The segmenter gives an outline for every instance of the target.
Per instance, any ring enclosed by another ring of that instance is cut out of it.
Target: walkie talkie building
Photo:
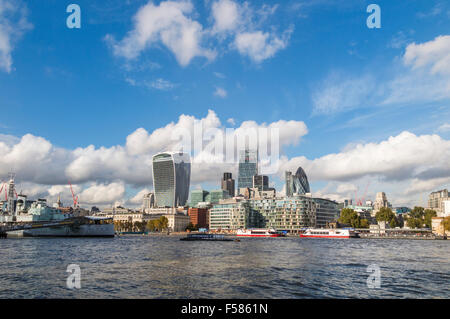
[[[190,157],[188,154],[181,152],[163,152],[153,156],[153,182],[156,206],[159,207],[172,207],[185,206],[187,202],[189,194],[191,168]]]

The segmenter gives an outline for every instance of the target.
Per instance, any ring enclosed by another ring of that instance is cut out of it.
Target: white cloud
[[[191,0],[175,1],[163,1],[156,5],[150,1],[144,6],[139,9],[133,19],[133,27],[122,40],[118,41],[110,34],[106,35],[105,39],[112,49],[115,55],[126,58],[128,66],[130,61],[139,57],[143,51],[153,47],[159,47],[159,42],[174,54],[180,66],[186,66],[196,57],[203,57],[210,61],[214,60],[219,52],[224,52],[228,48],[236,49],[240,54],[250,57],[254,62],[259,63],[274,56],[278,51],[286,48],[293,30],[293,25],[278,35],[273,26],[267,27],[266,20],[276,12],[278,5],[271,6],[264,4],[258,9],[252,9],[247,2],[241,3],[231,0],[219,0],[211,3],[210,20],[213,26],[205,27],[196,20],[197,16]],[[225,40],[229,41],[224,44]]]
[[[373,78],[369,76],[352,78],[346,79],[339,75],[335,74],[331,74],[321,85],[320,87],[313,92],[312,98],[314,107],[313,114],[330,114],[365,106],[366,105],[361,105],[362,101],[367,101],[369,100],[375,86]]]
[[[195,126],[201,125],[205,133],[209,130],[225,133],[225,128],[214,111],[209,110],[208,114],[202,118],[182,114],[177,121],[149,132],[143,128],[139,128],[127,137],[126,144],[109,147],[98,147],[90,146],[73,150],[57,148],[44,138],[28,134],[19,139],[8,138],[8,144],[0,140],[0,176],[5,177],[12,168],[17,174],[18,188],[30,196],[49,197],[55,200],[59,193],[66,204],[71,204],[71,195],[68,180],[72,182],[75,193],[79,194],[81,205],[109,205],[115,202],[119,202],[129,205],[139,205],[143,194],[152,186],[152,155],[161,151],[180,149],[182,138],[173,132],[189,132],[193,138]],[[419,192],[429,192],[450,182],[450,142],[437,135],[416,135],[409,132],[404,132],[377,143],[352,143],[340,152],[311,159],[302,156],[290,158],[282,156],[277,176],[282,177],[285,170],[294,171],[300,166],[304,168],[311,182],[326,181],[332,184],[328,187],[318,191],[325,196],[339,198],[348,197],[355,189],[355,184],[366,185],[355,181],[365,178],[380,181],[376,191],[382,191],[394,184],[399,191],[395,196],[411,196]],[[216,159],[223,156],[223,149],[215,150],[216,139],[202,139],[203,147],[201,153],[192,153],[192,184],[207,183],[217,184],[223,171],[236,172],[236,162],[228,163]],[[302,121],[279,121],[271,123],[243,122],[236,128],[234,136],[224,134],[222,144],[235,136],[246,136],[251,129],[270,128],[279,128],[280,150],[287,146],[296,145],[309,131]],[[126,201],[125,185],[145,187]],[[270,142],[265,136],[260,136],[266,144]],[[237,152],[237,147],[232,151]]]
[[[160,78],[150,83],[149,86],[152,88],[160,90],[169,90],[173,88],[174,86],[174,84],[169,81]]]
[[[240,5],[233,1],[229,0],[220,0],[212,3],[212,14],[214,21],[213,32],[223,32],[235,30],[240,25],[238,24],[242,23],[241,14],[242,9],[241,9]]]
[[[355,76],[337,76],[333,74],[329,76],[312,92],[311,97],[313,104],[313,114],[331,114],[359,108],[369,107],[390,106],[436,102],[450,99],[450,36],[437,36],[434,40],[420,44],[411,43],[407,47],[405,53],[402,57],[403,67],[395,67],[396,73],[383,79],[366,74]]]
[[[227,97],[227,91],[224,89],[220,87],[216,87],[216,90],[214,92],[214,96],[219,96],[217,97],[223,98]]]
[[[404,181],[414,179],[427,180],[439,177],[450,176],[450,164],[448,160],[450,153],[450,141],[442,139],[439,135],[425,135],[417,136],[409,132],[405,131],[384,141],[377,143],[358,144],[339,153],[330,154],[313,160],[302,157],[296,157],[289,160],[284,159],[283,170],[293,170],[300,166],[304,168],[311,180],[316,181],[351,181],[366,176],[378,177],[385,181]]]
[[[439,125],[438,131],[441,132],[449,132],[450,130],[450,123],[446,123],[442,124],[440,127]]]
[[[23,33],[32,28],[32,25],[27,20],[27,7],[20,1],[0,0],[0,69],[1,69],[9,73],[12,71],[12,63],[13,65],[12,53],[15,43],[22,37]]]
[[[80,193],[79,198],[80,203],[85,204],[95,205],[104,204],[109,204],[122,199],[125,193],[125,185],[121,182],[114,182],[109,184],[94,184],[89,187],[85,189]]]
[[[190,1],[163,1],[158,6],[149,1],[145,6],[141,7],[133,19],[134,27],[121,41],[116,42],[110,34],[105,38],[112,46],[115,55],[130,59],[136,58],[147,48],[159,42],[163,43],[175,56],[178,62],[181,66],[185,66],[189,64],[192,59],[196,57],[204,57],[212,61],[216,56],[216,52],[202,46],[204,31],[202,25],[189,17],[194,12],[194,7]]]
[[[289,41],[292,29],[288,29],[281,37],[269,33],[260,31],[250,32],[246,32],[238,34],[235,39],[235,45],[237,49],[242,55],[246,55],[250,57],[254,62],[259,63],[265,60],[274,56],[279,50],[284,49],[287,45]]]
[[[145,188],[138,192],[134,197],[131,198],[126,202],[132,205],[136,205],[141,206],[143,203],[143,199],[144,195],[148,194],[150,191],[149,189]]]
[[[408,45],[405,53],[403,57],[403,60],[406,65],[411,65],[415,69],[430,67],[430,73],[433,74],[439,74],[438,73],[450,75],[450,35],[437,36],[434,40],[419,44],[413,43]]]
[[[227,123],[228,123],[233,126],[235,126],[236,123],[234,119],[233,118],[229,118],[228,120],[227,118]]]

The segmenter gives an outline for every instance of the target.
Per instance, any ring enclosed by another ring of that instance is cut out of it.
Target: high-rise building
[[[145,194],[143,198],[143,211],[145,212],[154,207],[155,207],[155,198],[154,193],[150,192],[150,193]]]
[[[433,192],[429,195],[428,204],[428,208],[436,211],[438,216],[438,217],[445,212],[444,202],[450,200],[449,193],[447,189],[443,189],[445,190],[441,190]]]
[[[181,152],[163,152],[153,156],[153,181],[155,196],[155,202],[157,207],[170,207],[185,206],[189,196],[190,178],[191,169],[190,158],[188,154]]]
[[[239,161],[238,184],[238,189],[243,188],[253,188],[253,176],[258,174],[258,152],[255,150],[251,150],[247,149],[240,151],[239,157]]]
[[[259,189],[257,190],[259,191],[267,191],[269,188],[269,180],[268,176],[262,175],[254,175],[252,179],[253,183],[253,188]]]
[[[286,190],[286,196],[290,197],[294,195],[295,194],[303,194],[310,193],[310,188],[308,180],[306,174],[303,169],[299,166],[295,175],[288,171],[285,172]]]
[[[223,178],[221,182],[221,186],[222,190],[224,190],[228,191],[229,195],[232,197],[236,196],[235,195],[235,181],[236,180],[232,179],[232,173],[230,173],[226,172],[225,174],[224,172]]]
[[[190,202],[190,206],[193,207],[197,207],[198,205],[198,203],[205,202],[206,200],[207,195],[208,197],[209,192],[205,190],[193,190],[191,191]]]

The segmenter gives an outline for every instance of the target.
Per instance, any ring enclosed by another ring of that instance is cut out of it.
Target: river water
[[[450,241],[416,240],[358,239],[244,238],[239,242],[190,242],[180,241],[178,236],[126,236],[102,239],[88,238],[33,238],[0,240],[1,251],[0,266],[0,298],[450,298]],[[81,270],[81,289],[67,289],[66,280],[69,275],[66,271],[69,264],[78,264]],[[368,277],[372,274],[367,271],[370,265],[380,270],[380,287],[368,288]]]

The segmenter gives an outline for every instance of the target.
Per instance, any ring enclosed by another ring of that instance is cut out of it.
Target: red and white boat
[[[282,237],[285,235],[282,233],[278,232],[274,229],[240,229],[236,231],[236,236],[243,237]]]
[[[357,238],[359,237],[358,233],[353,230],[349,229],[314,229],[310,228],[312,229],[307,229],[305,232],[300,234],[301,239],[302,238]]]

